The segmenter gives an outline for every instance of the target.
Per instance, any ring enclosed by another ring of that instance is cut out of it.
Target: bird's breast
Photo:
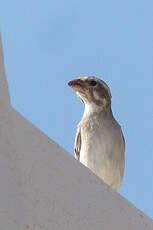
[[[124,163],[124,159],[122,155],[124,155],[124,146],[121,129],[119,125],[114,123],[110,121],[105,121],[101,122],[92,120],[94,121],[88,121],[85,125],[85,122],[81,127],[81,143],[80,162],[89,168],[97,175],[102,178],[105,182],[111,185],[112,181],[117,181],[116,184],[120,185],[122,177],[121,173]]]

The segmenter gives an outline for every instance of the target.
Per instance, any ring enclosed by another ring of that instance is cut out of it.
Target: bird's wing
[[[75,157],[78,161],[80,159],[80,155],[81,145],[81,130],[80,127],[77,131],[75,141]]]
[[[124,170],[125,166],[125,141],[124,136],[121,130],[123,141],[123,148],[122,161],[124,162],[123,166],[121,170],[121,175],[123,179]]]

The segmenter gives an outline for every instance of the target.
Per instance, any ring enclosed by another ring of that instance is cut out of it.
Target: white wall
[[[117,193],[113,191],[98,178],[93,173],[78,162],[70,155],[24,118],[9,105],[9,94],[4,71],[2,49],[0,45],[0,139],[0,230],[70,230],[100,230],[111,229],[132,230],[136,229],[141,230],[153,230],[153,221],[145,215]]]

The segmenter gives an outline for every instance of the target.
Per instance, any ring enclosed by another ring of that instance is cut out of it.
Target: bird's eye
[[[90,84],[91,86],[95,86],[97,84],[96,81],[92,80],[91,79]]]

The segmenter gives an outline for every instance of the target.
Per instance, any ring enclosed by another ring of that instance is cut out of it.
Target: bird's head
[[[82,76],[79,78],[71,81],[67,84],[75,90],[78,96],[85,105],[88,104],[93,104],[94,106],[103,107],[107,108],[107,107],[111,105],[111,95],[110,90],[106,83],[103,81],[95,77],[91,76]]]

